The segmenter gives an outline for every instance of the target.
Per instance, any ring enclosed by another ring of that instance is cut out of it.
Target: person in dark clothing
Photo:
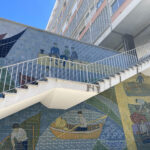
[[[78,60],[78,55],[76,51],[75,52],[74,47],[71,47],[72,52],[71,57],[71,61]]]
[[[54,57],[59,58],[60,56],[60,51],[58,47],[57,48],[57,43],[53,43],[54,46],[51,48],[49,55],[50,57]]]
[[[140,73],[137,78],[136,81],[137,82],[138,82],[141,86],[144,81],[144,79],[141,73]]]

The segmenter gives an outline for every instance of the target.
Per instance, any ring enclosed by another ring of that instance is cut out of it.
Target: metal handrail
[[[94,83],[100,80],[108,77],[128,68],[145,59],[150,56],[149,45],[144,46],[139,48],[134,49],[111,56],[95,62],[86,64],[68,60],[46,56],[41,57],[21,62],[7,66],[1,67],[0,70],[0,93],[6,92],[11,91],[9,92],[14,92],[16,88],[23,87],[27,84],[31,83],[35,85],[36,81],[44,79],[48,77],[55,78],[60,78],[60,79],[77,81],[79,82]]]

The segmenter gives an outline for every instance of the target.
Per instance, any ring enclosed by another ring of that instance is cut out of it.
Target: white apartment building
[[[46,30],[65,36],[82,41],[83,42],[90,43],[104,47],[117,50],[119,51],[132,49],[139,46],[149,42],[150,40],[150,0],[56,0],[56,2],[48,23]]]

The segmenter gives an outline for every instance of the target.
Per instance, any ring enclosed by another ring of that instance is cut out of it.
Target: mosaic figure
[[[64,54],[68,59],[70,56],[70,52],[68,46],[65,46],[64,53]]]
[[[87,122],[82,113],[82,111],[78,111],[78,113],[80,120],[80,126],[76,128],[76,131],[87,131]]]
[[[13,148],[13,150],[27,150],[28,148],[28,140],[26,132],[24,129],[20,128],[19,124],[15,123],[15,125],[14,123],[12,127],[13,129],[13,130],[11,134],[11,141]]]
[[[58,47],[57,48],[57,43],[54,42],[53,45],[54,45],[51,49],[49,55],[50,57],[54,57],[59,58],[60,56],[60,51]]]
[[[70,51],[69,53],[68,46],[65,46],[64,54],[60,55],[60,59],[67,60],[69,59]],[[61,62],[63,63],[63,67],[65,67],[66,62],[65,61]]]
[[[136,104],[137,102],[140,106],[139,109],[139,113],[140,111],[141,113],[146,106],[146,102],[144,100],[140,99],[136,99]]]
[[[148,137],[149,134],[148,127],[144,121],[145,120],[141,120],[139,127],[140,127],[140,133],[142,134],[146,134]]]
[[[74,61],[74,60],[78,60],[78,55],[76,51],[75,52],[74,47],[71,47],[72,52],[71,56],[71,60]]]
[[[139,85],[143,85],[142,84],[144,81],[144,79],[141,73],[139,74],[138,75],[138,76],[136,80],[136,82],[140,83],[139,84]]]
[[[40,49],[40,54],[44,54],[44,51],[46,50]]]

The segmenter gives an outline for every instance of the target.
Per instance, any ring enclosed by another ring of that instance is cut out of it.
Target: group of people
[[[58,45],[55,41],[53,44],[53,46],[50,50],[49,54],[47,54],[51,57],[54,57],[66,60],[72,60],[70,61],[78,60],[78,56],[77,52],[76,52],[74,47],[71,47],[71,51],[70,51],[68,46],[65,46],[64,49],[63,54],[60,54],[60,48],[59,50]],[[43,54],[44,54],[44,50],[42,48],[40,53]]]

